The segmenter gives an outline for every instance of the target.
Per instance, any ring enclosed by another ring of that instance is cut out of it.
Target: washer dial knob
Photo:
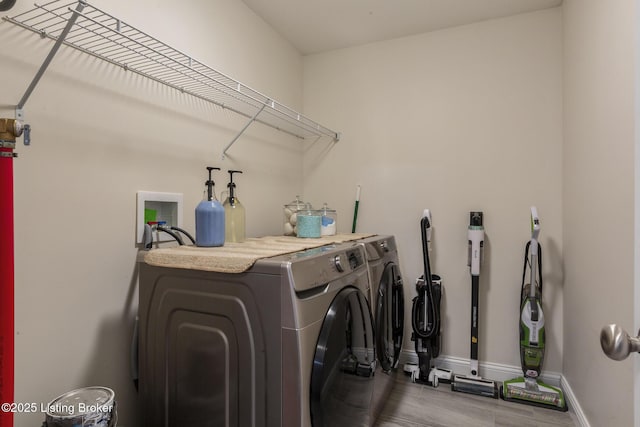
[[[344,272],[344,267],[342,263],[342,259],[341,255],[336,255],[333,259],[333,263],[336,268],[337,271],[340,272]]]

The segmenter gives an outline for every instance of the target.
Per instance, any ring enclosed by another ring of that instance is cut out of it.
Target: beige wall
[[[467,258],[467,230],[470,210],[484,210],[486,234],[486,257],[480,280],[480,361],[519,366],[518,317],[524,246],[530,236],[529,207],[536,204],[542,221],[543,269],[548,341],[546,371],[562,371],[562,207],[561,192],[562,162],[562,34],[560,9],[552,9],[410,37],[304,57],[304,100],[306,113],[333,125],[343,134],[337,145],[319,141],[308,145],[305,155],[305,195],[315,203],[327,202],[338,209],[340,231],[350,231],[356,185],[363,185],[357,231],[394,234],[397,238],[405,283],[407,312],[415,295],[414,280],[423,273],[419,223],[424,208],[431,209],[435,226],[433,271],[442,276],[445,289],[443,305],[443,355],[468,359],[471,287]],[[412,352],[414,344],[409,340],[411,329],[407,315],[404,348]]]
[[[639,402],[633,393],[633,356],[622,362],[613,362],[603,355],[598,342],[599,331],[605,324],[618,323],[631,333],[635,332],[633,304],[634,298],[634,129],[636,117],[634,95],[638,76],[634,63],[636,52],[636,2],[632,0],[610,2],[574,0],[565,0],[563,20],[565,64],[564,75],[563,223],[563,238],[565,250],[564,359],[563,370],[592,426],[614,425],[627,426],[633,425],[634,402]]]
[[[342,140],[336,144],[323,140],[303,143],[256,123],[230,150],[228,160],[220,161],[221,150],[246,120],[73,51],[63,48],[26,107],[27,120],[33,127],[33,147],[19,147],[15,164],[16,218],[16,402],[46,402],[66,390],[96,384],[114,387],[120,404],[120,426],[136,426],[135,393],[128,376],[128,354],[132,321],[137,305],[135,226],[135,194],[137,190],[184,192],[185,227],[193,230],[193,209],[200,199],[206,164],[246,171],[238,180],[239,195],[246,207],[248,235],[280,234],[281,204],[301,193],[314,204],[328,203],[339,212],[339,231],[350,232],[356,184],[363,185],[358,230],[397,235],[409,310],[415,278],[422,273],[419,222],[424,207],[432,210],[435,225],[433,268],[445,279],[443,355],[468,359],[470,282],[466,260],[466,230],[469,210],[484,210],[487,244],[481,280],[480,360],[518,367],[517,316],[523,249],[529,233],[529,205],[536,205],[541,215],[548,345],[545,370],[564,373],[592,425],[633,425],[632,359],[617,364],[603,357],[596,338],[602,325],[615,321],[633,332],[633,116],[634,0],[612,2],[565,0],[564,7],[302,58],[238,0],[199,1],[191,7],[174,8],[168,0],[136,2],[93,0],[98,5],[210,65],[342,132]],[[2,21],[0,39],[16,48],[0,50],[1,116],[13,117],[13,109],[52,43]],[[41,415],[17,415],[16,427],[40,425]],[[227,182],[226,174],[217,174],[218,194]],[[407,320],[405,350],[412,351]],[[18,2],[11,15],[31,5]]]
[[[216,174],[218,196],[228,181],[227,169],[242,169],[245,173],[237,178],[239,196],[247,210],[247,232],[250,236],[281,233],[281,205],[302,191],[302,147],[297,139],[255,123],[229,151],[229,158],[221,162],[221,150],[244,124],[246,119],[193,99],[85,55],[63,48],[25,107],[26,116],[33,129],[31,147],[18,146],[15,164],[16,270],[16,401],[44,403],[73,388],[95,385],[110,386],[115,390],[119,405],[119,426],[136,427],[137,419],[135,392],[129,377],[129,347],[137,301],[135,223],[137,190],[184,192],[184,227],[194,231],[194,209],[201,197],[208,164],[221,167],[226,172]],[[187,6],[166,0],[123,1],[96,0],[91,3],[177,47],[205,63],[294,108],[302,107],[302,63],[300,55],[238,0],[194,1]],[[17,103],[53,43],[3,21],[0,25],[0,69],[2,117],[14,117],[10,105]],[[41,425],[43,414],[16,415],[16,427]],[[18,2],[9,14],[13,16],[33,3]]]

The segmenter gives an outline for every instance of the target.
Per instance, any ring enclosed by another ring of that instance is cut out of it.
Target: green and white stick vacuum
[[[538,241],[540,230],[540,223],[536,208],[531,206],[531,240],[526,244],[520,303],[520,317],[519,326],[521,363],[524,376],[504,381],[500,391],[504,400],[522,403],[564,411],[568,409],[562,390],[544,383],[539,379],[544,358],[545,348],[545,321],[542,306],[542,278],[540,273],[542,269],[542,257],[541,246]],[[530,270],[530,283],[525,284],[527,269],[528,265]]]

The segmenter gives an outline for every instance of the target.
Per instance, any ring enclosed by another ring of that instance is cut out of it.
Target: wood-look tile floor
[[[575,416],[571,411],[564,412],[505,401],[501,399],[495,399],[452,391],[449,384],[442,384],[437,388],[411,382],[409,377],[400,372],[396,377],[396,385],[374,427],[491,427],[496,426],[539,427],[545,426],[560,427],[574,427],[579,425]]]

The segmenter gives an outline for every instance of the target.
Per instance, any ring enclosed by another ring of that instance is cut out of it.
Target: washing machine
[[[377,371],[375,377],[374,391],[372,403],[372,416],[375,420],[380,414],[395,383],[394,374],[399,362],[404,334],[404,292],[395,237],[390,235],[377,235],[356,241],[354,244],[360,246],[365,250],[370,286],[370,291],[368,298],[373,317],[376,336]]]
[[[257,261],[248,271],[234,274],[146,265],[140,265],[139,305],[139,396],[142,424],[149,427],[234,426],[347,427],[372,425],[371,405],[376,371],[376,363],[373,320],[366,296],[370,293],[367,266],[363,246],[345,247],[331,245]]]

